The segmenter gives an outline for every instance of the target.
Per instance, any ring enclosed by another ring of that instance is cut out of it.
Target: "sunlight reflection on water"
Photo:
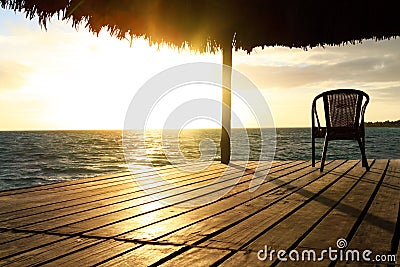
[[[0,190],[10,189],[83,178],[119,172],[128,171],[122,148],[122,143],[121,131],[40,131],[36,132],[0,132]],[[180,134],[180,140],[168,139],[163,143],[156,131],[145,137],[147,148],[135,147],[133,142],[132,156],[134,160],[133,166],[138,172],[148,170],[149,162],[155,166],[163,166],[171,164],[163,151],[163,146],[171,146],[178,142],[180,151],[173,153],[181,153],[185,157],[191,159],[198,159],[202,156],[206,161],[219,161],[220,147],[219,149],[220,129],[205,129],[201,130],[189,130]],[[311,149],[310,128],[277,128],[276,132],[277,136],[276,160],[311,160]],[[368,158],[400,158],[400,128],[366,128],[366,152]],[[234,129],[232,139],[232,160],[242,160],[243,152],[247,149],[241,142],[243,133],[249,135],[250,151],[250,160],[257,160],[260,154],[260,136],[257,129],[250,129],[247,133],[243,130]],[[356,142],[350,141],[338,141],[329,143],[327,159],[360,159],[360,153]],[[139,156],[138,149],[147,149],[148,158]],[[317,143],[317,158],[322,150],[322,138]],[[132,136],[133,140],[142,140],[144,137],[137,133]],[[206,138],[206,142],[200,143]],[[198,144],[202,144],[201,149]]]

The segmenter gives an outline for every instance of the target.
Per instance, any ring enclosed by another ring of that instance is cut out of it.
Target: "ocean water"
[[[0,132],[0,191],[5,190],[78,179],[119,172],[128,171],[123,148],[122,131],[43,131],[19,132]],[[176,158],[180,160],[190,159],[213,160],[220,160],[219,153],[220,129],[205,129],[203,130],[187,130],[178,134],[175,130],[165,131],[163,136],[157,131],[147,133],[145,139],[140,131],[132,131],[129,135],[125,133],[130,145],[127,149],[129,165],[141,166],[151,164],[155,166],[162,166],[174,163]],[[309,128],[277,128],[276,133],[276,148],[274,158],[278,160],[311,160],[311,141]],[[366,152],[368,158],[400,158],[400,128],[366,128]],[[234,129],[232,134],[233,160],[259,160],[261,153],[261,139],[260,130],[252,129],[244,130]],[[329,145],[327,159],[359,159],[361,155],[356,141],[331,141]],[[263,129],[264,139],[272,145],[273,137],[271,129]],[[316,154],[318,158],[322,151],[322,138],[317,143]],[[269,159],[271,150],[267,156],[262,156],[261,160]]]

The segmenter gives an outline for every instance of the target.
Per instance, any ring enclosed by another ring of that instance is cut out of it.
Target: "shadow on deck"
[[[133,175],[126,173],[29,188],[0,192],[0,266],[65,265],[143,266],[152,265],[249,265],[254,266],[297,265],[301,263],[292,261],[287,253],[284,257],[289,261],[281,262],[277,256],[277,250],[300,251],[300,260],[303,251],[312,250],[316,252],[316,261],[305,261],[303,265],[346,265],[345,257],[332,262],[326,253],[319,262],[322,251],[329,248],[338,249],[338,240],[347,242],[344,252],[356,249],[360,252],[360,260],[365,264],[370,264],[361,258],[364,250],[371,250],[370,259],[376,261],[378,255],[399,255],[400,160],[371,160],[371,170],[367,173],[358,160],[334,160],[326,163],[325,172],[319,172],[318,165],[314,168],[307,161],[275,161],[270,169],[268,162],[234,162],[229,168],[216,162],[199,172],[184,172],[172,166]],[[351,259],[346,263],[356,265],[362,264]],[[263,176],[253,179],[255,171]]]

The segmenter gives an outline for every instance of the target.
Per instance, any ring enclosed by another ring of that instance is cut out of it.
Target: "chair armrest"
[[[360,121],[360,125],[363,129],[364,127],[364,117],[366,109],[367,106],[369,102],[369,98],[367,98],[365,103],[363,105],[361,111],[360,118],[361,116]]]
[[[312,107],[312,115],[313,125],[311,126],[315,127],[315,123],[314,120],[316,117],[318,128],[319,130],[321,127],[318,115],[316,108],[316,104],[314,100]]]

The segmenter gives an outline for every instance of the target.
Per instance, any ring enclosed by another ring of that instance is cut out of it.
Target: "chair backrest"
[[[365,93],[359,90],[351,89],[338,89],[325,92],[319,95],[314,99],[313,103],[313,107],[315,110],[316,100],[322,97],[324,102],[324,106],[326,125],[327,128],[335,127],[346,128],[357,128],[364,123],[363,118],[366,106],[369,101],[369,96]]]

